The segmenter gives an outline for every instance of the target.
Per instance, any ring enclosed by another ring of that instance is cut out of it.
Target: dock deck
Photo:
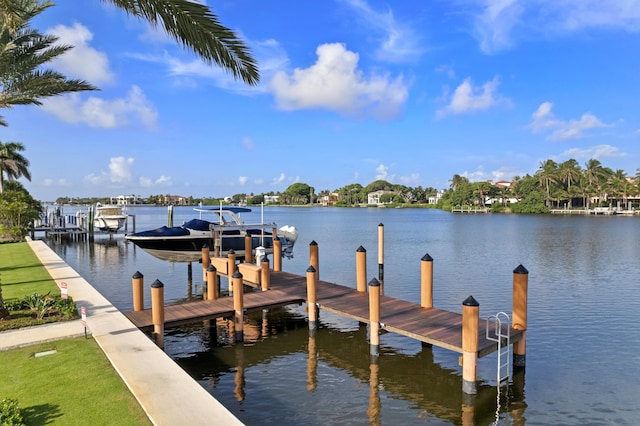
[[[380,320],[382,329],[412,338],[431,345],[462,353],[462,314],[434,308],[423,308],[418,304],[382,295],[380,299]],[[270,290],[244,293],[244,310],[249,311],[305,303],[307,295],[306,277],[284,272],[271,271]],[[317,284],[317,303],[319,308],[365,323],[369,323],[369,299],[368,294],[349,287],[319,280]],[[184,324],[234,315],[233,297],[223,297],[216,300],[190,302],[165,307],[165,327],[172,327]],[[486,339],[486,321],[479,322],[478,357],[482,357],[497,350],[497,342]],[[153,327],[151,309],[140,311],[132,311],[123,313],[139,328],[146,329]],[[510,333],[511,344],[523,339],[524,332],[511,328]]]

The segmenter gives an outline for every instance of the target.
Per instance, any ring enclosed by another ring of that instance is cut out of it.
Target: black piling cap
[[[357,250],[355,251],[358,252],[365,252],[366,254],[366,250],[363,246],[359,246]]]
[[[235,254],[235,251],[233,249],[229,249],[231,250],[228,250],[228,254]]]
[[[202,247],[204,249],[208,249],[209,247],[207,243],[204,243]]]
[[[164,284],[158,279],[157,279],[151,284],[151,288],[163,288],[164,286]]]
[[[380,227],[384,227],[383,223],[379,223],[378,227],[379,226]]]
[[[243,278],[243,276],[237,268],[236,270],[232,276],[232,278]]]
[[[311,273],[315,273],[316,271],[316,269],[311,265],[307,268],[306,272]]]
[[[433,259],[427,252],[421,259],[421,261],[433,261]]]
[[[316,246],[318,245],[316,241],[314,240],[308,245]]]
[[[267,262],[268,264],[269,260],[269,259],[267,255],[264,255],[262,258],[262,262]]]
[[[207,269],[207,271],[212,272],[217,271],[217,270],[213,264],[210,264]]]
[[[138,279],[143,278],[143,274],[138,271],[136,271],[132,277],[134,279]]]
[[[526,268],[521,264],[512,272],[515,274],[528,274],[528,272]]]
[[[376,287],[380,286],[380,283],[375,277],[371,279],[371,281],[367,284],[371,287]]]
[[[479,303],[472,297],[474,296],[469,296],[468,298],[464,300],[462,304],[463,306],[467,306],[478,307],[479,305]]]

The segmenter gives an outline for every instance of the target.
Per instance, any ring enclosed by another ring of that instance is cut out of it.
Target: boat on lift
[[[229,250],[234,250],[237,259],[243,259],[246,255],[254,256],[257,248],[262,247],[266,255],[273,254],[273,238],[281,241],[282,257],[293,258],[293,248],[298,237],[298,232],[294,226],[283,226],[278,230],[275,223],[266,223],[248,224],[241,219],[241,214],[251,212],[250,208],[236,206],[200,207],[193,209],[199,213],[199,217],[190,220],[179,226],[170,227],[166,226],[150,230],[127,234],[124,238],[156,257],[163,260],[178,262],[191,262],[200,260],[203,246],[207,245],[212,253],[216,252],[221,256],[227,256]],[[251,236],[252,253],[245,253],[245,238],[247,234]],[[203,213],[212,214],[214,219],[210,220],[202,219]]]
[[[95,215],[93,220],[93,224],[95,228],[103,232],[115,233],[125,226],[128,218],[124,205],[115,205],[111,204],[105,205],[97,202],[95,209]]]

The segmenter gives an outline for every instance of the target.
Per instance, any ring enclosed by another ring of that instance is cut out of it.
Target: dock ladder
[[[499,386],[504,381],[509,379],[510,375],[510,353],[511,349],[510,336],[511,320],[508,314],[504,312],[500,312],[487,318],[486,339],[497,342],[497,385]]]

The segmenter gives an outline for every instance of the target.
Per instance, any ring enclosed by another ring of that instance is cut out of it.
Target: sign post
[[[68,287],[66,282],[61,282],[60,286],[61,290],[61,298],[63,299],[67,299],[68,297]]]
[[[87,338],[86,318],[86,309],[83,305],[83,307],[81,307],[81,314],[82,324],[84,328],[85,339],[86,338]]]

